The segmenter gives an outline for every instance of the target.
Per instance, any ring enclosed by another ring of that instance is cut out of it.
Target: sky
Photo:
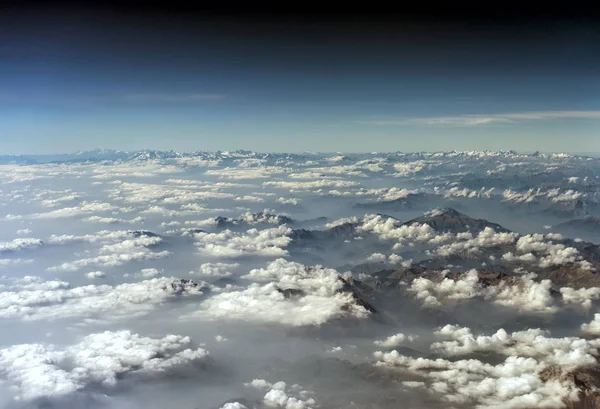
[[[600,53],[596,52],[600,37],[600,25],[596,16],[492,13],[485,15],[420,11],[392,14],[376,7],[371,10],[340,8],[331,12],[307,7],[286,12],[258,7],[244,9],[231,2],[204,9],[180,2],[124,2],[90,3],[3,3],[0,9],[0,153],[60,153],[101,147],[127,150],[150,149],[189,151],[246,149],[267,152],[333,151],[338,152],[471,150],[600,152]]]

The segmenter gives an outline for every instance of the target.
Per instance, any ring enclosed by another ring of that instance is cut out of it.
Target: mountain
[[[249,225],[259,224],[263,223],[276,225],[289,224],[294,222],[294,220],[287,216],[274,214],[263,212],[259,212],[255,213],[247,213],[237,218],[231,218],[220,216],[215,217],[214,219],[216,226],[224,228],[242,224]]]
[[[483,219],[475,219],[459,212],[452,208],[436,209],[423,216],[408,221],[403,225],[411,225],[415,223],[422,224],[426,224],[438,231],[455,233],[471,231],[472,232],[478,232],[484,230],[487,226],[498,232],[509,232],[509,230],[496,223]]]
[[[586,217],[574,219],[559,224],[553,227],[556,231],[569,230],[590,231],[588,232],[600,233],[600,217],[586,216]]]
[[[543,211],[543,213],[559,217],[565,217],[569,218],[576,217],[583,217],[588,215],[587,204],[583,200],[579,199],[578,200],[568,201],[562,201],[551,204],[548,208]]]

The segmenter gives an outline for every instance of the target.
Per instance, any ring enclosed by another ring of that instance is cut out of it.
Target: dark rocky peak
[[[150,237],[160,237],[159,235],[150,231],[146,230],[134,230],[130,232],[133,236],[133,237],[138,238],[143,236]]]
[[[427,213],[423,216],[415,218],[403,224],[407,225],[411,225],[415,223],[428,225],[437,231],[444,232],[448,231],[452,233],[464,232],[468,231],[475,232],[479,232],[483,230],[488,226],[498,232],[508,232],[509,230],[496,223],[483,219],[476,219],[459,212],[452,208],[444,208],[442,209],[437,209]]]

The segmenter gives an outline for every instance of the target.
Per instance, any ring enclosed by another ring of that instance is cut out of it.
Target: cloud
[[[484,286],[479,280],[479,274],[473,268],[456,279],[444,278],[440,281],[435,281],[422,277],[418,277],[413,280],[408,290],[415,294],[416,298],[421,300],[426,307],[438,307],[477,297],[483,298],[497,304],[528,312],[553,312],[557,310],[551,292],[551,280],[535,281],[536,275],[532,273],[522,275],[515,281],[500,281],[496,286]]]
[[[0,319],[20,318],[27,320],[52,320],[72,317],[81,318],[95,317],[103,319],[113,319],[124,318],[147,313],[160,304],[175,296],[200,295],[209,288],[205,285],[170,277],[161,277],[134,283],[126,283],[115,286],[105,285],[91,285],[70,288],[67,283],[58,285],[54,282],[44,283],[36,282],[34,286],[27,287],[21,286],[11,290],[0,292]]]
[[[317,404],[314,398],[310,397],[311,392],[301,389],[300,385],[295,384],[290,387],[284,382],[280,381],[275,383],[271,383],[263,379],[255,379],[251,382],[245,384],[246,386],[261,390],[270,389],[265,395],[263,399],[264,403],[268,407],[288,409],[309,409]],[[292,393],[296,394],[299,397],[290,396]]]
[[[217,278],[228,277],[232,275],[230,270],[239,268],[240,264],[236,263],[204,263],[196,270],[190,272],[189,274],[202,277],[212,277]]]
[[[39,247],[43,245],[43,243],[40,239],[32,238],[19,238],[13,240],[9,242],[0,242],[0,253],[9,252]]]
[[[365,121],[360,122],[380,126],[415,125],[469,127],[485,125],[497,123],[516,123],[526,121],[542,121],[562,119],[589,120],[600,120],[600,111],[585,111],[567,110],[565,111],[545,111],[497,114],[482,114],[447,116],[439,116],[412,118],[388,119]]]
[[[596,335],[600,335],[600,314],[596,313],[595,315],[594,313],[594,319],[589,323],[585,323],[581,325],[581,330],[586,333]]]
[[[57,209],[48,212],[38,213],[23,216],[21,215],[8,215],[5,217],[9,220],[32,219],[50,219],[67,218],[99,212],[119,211],[120,209],[109,203],[95,202],[86,202],[84,201],[78,206]]]
[[[374,344],[381,347],[389,349],[399,346],[407,340],[412,341],[414,340],[414,336],[411,335],[407,336],[401,333],[397,333],[399,334],[392,335],[381,341],[379,340],[374,341]]]
[[[327,179],[323,178],[315,181],[304,182],[292,181],[271,181],[263,182],[263,185],[269,187],[273,187],[285,189],[289,189],[290,191],[301,190],[306,190],[317,189],[327,187],[348,187],[359,186],[360,184],[356,181],[332,179]]]
[[[555,338],[547,337],[548,333],[539,329],[531,329],[509,333],[502,329],[489,336],[473,334],[470,328],[448,325],[435,332],[435,336],[449,339],[431,344],[432,351],[447,357],[467,356],[477,352],[499,354],[507,357],[504,361],[495,365],[472,358],[455,360],[439,358],[433,359],[403,356],[395,350],[387,353],[379,351],[374,354],[377,367],[394,367],[405,370],[407,375],[418,376],[425,384],[423,388],[452,406],[456,405],[502,409],[525,409],[533,407],[558,408],[564,407],[566,401],[578,401],[578,390],[572,377],[566,376],[569,371],[597,365],[596,357],[600,344],[598,340],[587,340],[575,337]]]
[[[55,345],[37,344],[22,344],[0,349],[0,375],[15,390],[15,398],[26,401],[44,398],[55,398],[65,396],[90,386],[113,387],[117,384],[124,374],[164,377],[182,367],[204,359],[209,353],[202,348],[190,349],[191,338],[174,335],[169,335],[163,338],[149,338],[127,331],[107,332],[87,335],[80,343],[61,349]]]
[[[91,216],[89,218],[82,220],[89,222],[105,224],[134,224],[143,223],[145,219],[139,216],[132,219],[126,219],[109,217]]]
[[[205,317],[223,320],[239,320],[249,322],[277,323],[294,326],[319,325],[335,318],[350,317],[364,318],[368,316],[368,311],[357,303],[352,293],[342,292],[344,284],[336,270],[324,268],[320,266],[309,267],[282,259],[278,259],[268,265],[266,269],[254,269],[241,278],[256,281],[243,290],[224,292],[214,295],[206,300],[200,306],[201,310],[190,317]],[[257,282],[268,282],[262,285]]]
[[[218,233],[205,233],[207,232],[194,233],[194,239],[199,252],[208,255],[218,257],[238,257],[251,254],[262,256],[283,256],[289,254],[285,248],[292,240],[288,235],[293,231],[285,225],[274,228],[261,230],[255,229],[250,229],[245,233],[237,233],[230,230],[225,230]]]

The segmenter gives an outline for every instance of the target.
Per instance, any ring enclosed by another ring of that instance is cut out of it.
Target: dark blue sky
[[[142,8],[132,3],[128,6],[5,7],[0,13],[0,153],[60,152],[99,147],[126,149],[154,148],[184,150],[250,149],[262,151],[369,151],[475,149],[504,149],[583,152],[600,151],[599,125],[600,121],[600,25],[595,18],[540,16],[463,16],[420,13],[408,15],[370,14],[357,11],[330,14],[300,13],[286,14],[232,9],[202,10],[164,5]]]

